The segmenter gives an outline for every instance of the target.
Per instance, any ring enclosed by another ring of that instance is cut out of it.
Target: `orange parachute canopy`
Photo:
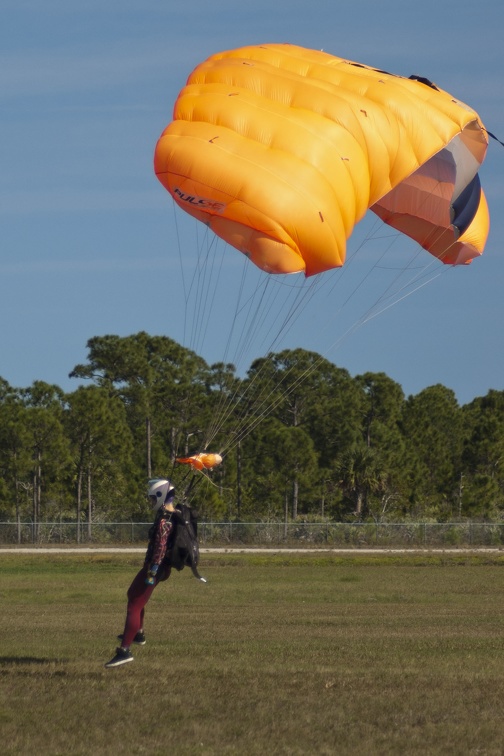
[[[252,260],[259,268],[272,273],[304,272],[309,276],[344,264],[347,240],[356,224],[370,208],[385,222],[409,236],[446,264],[466,264],[483,252],[489,228],[489,213],[477,173],[487,151],[488,135],[476,111],[421,77],[405,78],[321,52],[290,45],[270,44],[243,48],[213,55],[194,70],[175,103],[173,120],[160,137],[155,152],[155,173],[178,205]]]
[[[221,454],[213,453],[201,453],[188,457],[177,458],[176,461],[182,464],[188,464],[197,470],[210,469],[221,464],[222,460]]]

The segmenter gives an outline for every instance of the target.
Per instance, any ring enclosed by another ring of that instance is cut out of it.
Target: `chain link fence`
[[[199,538],[201,547],[236,546],[293,546],[346,548],[395,547],[414,548],[499,547],[504,546],[504,523],[480,523],[476,522],[450,523],[294,523],[277,522],[263,523],[201,522],[199,526]],[[0,546],[24,544],[50,545],[67,544],[119,545],[146,544],[151,523],[128,522],[112,523],[41,522],[36,524],[29,522],[20,523],[0,522]]]

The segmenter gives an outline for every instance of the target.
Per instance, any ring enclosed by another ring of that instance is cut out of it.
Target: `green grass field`
[[[147,646],[134,648],[135,662],[109,671],[102,666],[112,656],[124,622],[125,592],[140,563],[141,555],[21,555],[0,553],[1,646],[0,727],[4,754],[383,754],[504,754],[504,708],[503,599],[504,557],[371,556],[275,555],[205,555],[201,570],[210,582],[201,585],[185,570],[157,588],[146,610]]]

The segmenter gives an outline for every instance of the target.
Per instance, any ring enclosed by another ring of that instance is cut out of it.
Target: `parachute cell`
[[[369,208],[388,224],[412,238],[445,263],[466,264],[483,251],[489,228],[488,208],[476,174],[488,147],[488,135],[476,112],[421,77],[405,78],[320,52],[289,45],[265,45],[238,49],[214,55],[195,69],[174,105],[174,119],[159,139],[155,153],[155,173],[180,207],[202,222],[264,270],[273,273],[303,272],[309,276],[344,264],[347,238]]]

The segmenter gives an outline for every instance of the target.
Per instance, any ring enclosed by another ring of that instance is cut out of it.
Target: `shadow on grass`
[[[66,661],[62,659],[52,658],[45,658],[29,656],[7,656],[1,657],[0,655],[0,666],[12,666],[28,664],[60,664]]]

